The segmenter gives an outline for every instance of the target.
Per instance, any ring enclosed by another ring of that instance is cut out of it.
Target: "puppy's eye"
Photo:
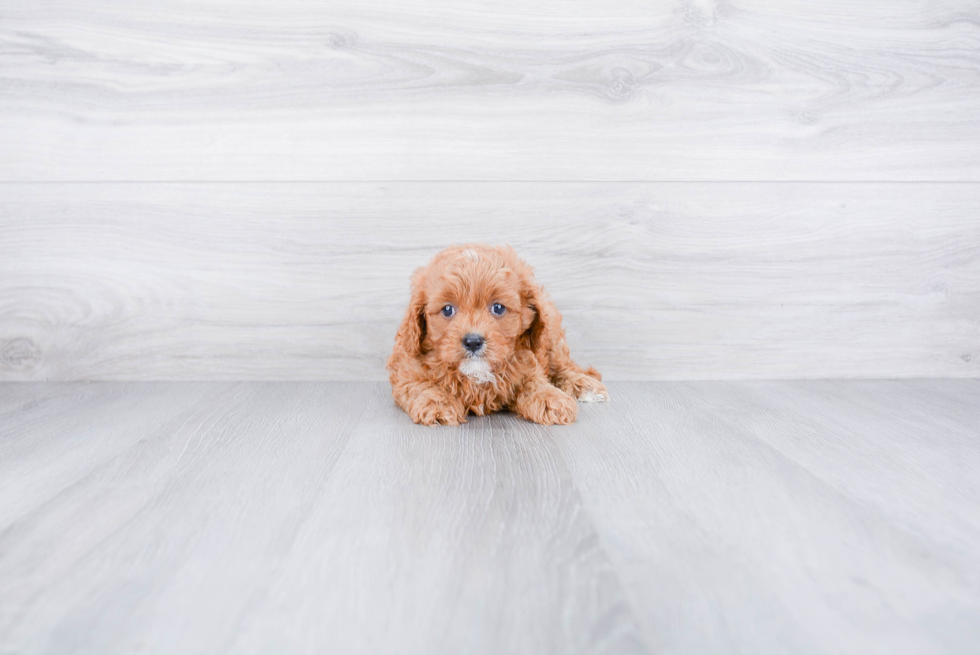
[[[494,303],[490,309],[491,313],[496,316],[501,316],[505,313],[506,309],[502,304],[498,303]]]
[[[451,318],[455,313],[455,308],[451,305],[447,305],[442,308],[441,312],[444,317]]]

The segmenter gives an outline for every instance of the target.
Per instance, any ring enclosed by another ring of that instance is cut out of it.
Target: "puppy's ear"
[[[546,297],[542,288],[534,282],[532,268],[517,257],[511,248],[514,260],[510,267],[518,274],[522,306],[523,331],[519,342],[526,348],[531,350],[539,360],[545,361],[557,327],[559,331],[561,318],[554,306]]]
[[[551,349],[556,335],[560,333],[561,317],[552,303],[545,298],[543,293],[538,286],[533,294],[529,295],[526,305],[529,315],[528,325],[521,337],[522,343],[535,354],[536,358],[543,362],[547,361],[548,353]]]
[[[422,268],[414,273],[412,280],[412,293],[408,308],[401,324],[396,334],[395,340],[396,348],[400,348],[413,358],[419,358],[423,353],[423,346],[426,336],[425,296],[422,287]]]

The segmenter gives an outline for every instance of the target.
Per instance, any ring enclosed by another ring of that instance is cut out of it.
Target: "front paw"
[[[608,390],[603,383],[589,376],[583,376],[576,389],[575,397],[582,402],[607,402],[610,398]]]
[[[466,410],[461,403],[445,394],[432,390],[426,390],[419,394],[415,399],[408,413],[411,419],[416,423],[424,425],[458,425],[466,422]]]
[[[598,373],[590,369],[596,375],[584,374],[572,371],[566,371],[559,374],[554,378],[553,383],[558,387],[581,402],[608,402],[610,397],[606,386],[598,378]]]
[[[518,406],[517,413],[524,418],[533,422],[548,425],[566,425],[574,422],[578,411],[575,399],[563,391],[553,386],[540,388],[524,396]]]

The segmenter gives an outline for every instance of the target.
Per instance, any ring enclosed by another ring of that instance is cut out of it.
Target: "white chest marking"
[[[488,364],[485,360],[477,358],[469,358],[462,361],[459,366],[459,370],[471,380],[481,384],[495,382],[495,377]]]

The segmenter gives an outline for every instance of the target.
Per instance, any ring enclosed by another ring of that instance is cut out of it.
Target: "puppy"
[[[609,394],[595,369],[582,370],[570,357],[558,310],[534,281],[532,269],[509,246],[493,247],[481,244],[469,244],[447,248],[413,274],[411,300],[403,321],[397,332],[393,352],[387,363],[394,400],[417,423],[454,425],[465,422],[469,411],[479,416],[507,408],[524,418],[540,424],[570,424],[577,416],[577,401],[608,401]]]

